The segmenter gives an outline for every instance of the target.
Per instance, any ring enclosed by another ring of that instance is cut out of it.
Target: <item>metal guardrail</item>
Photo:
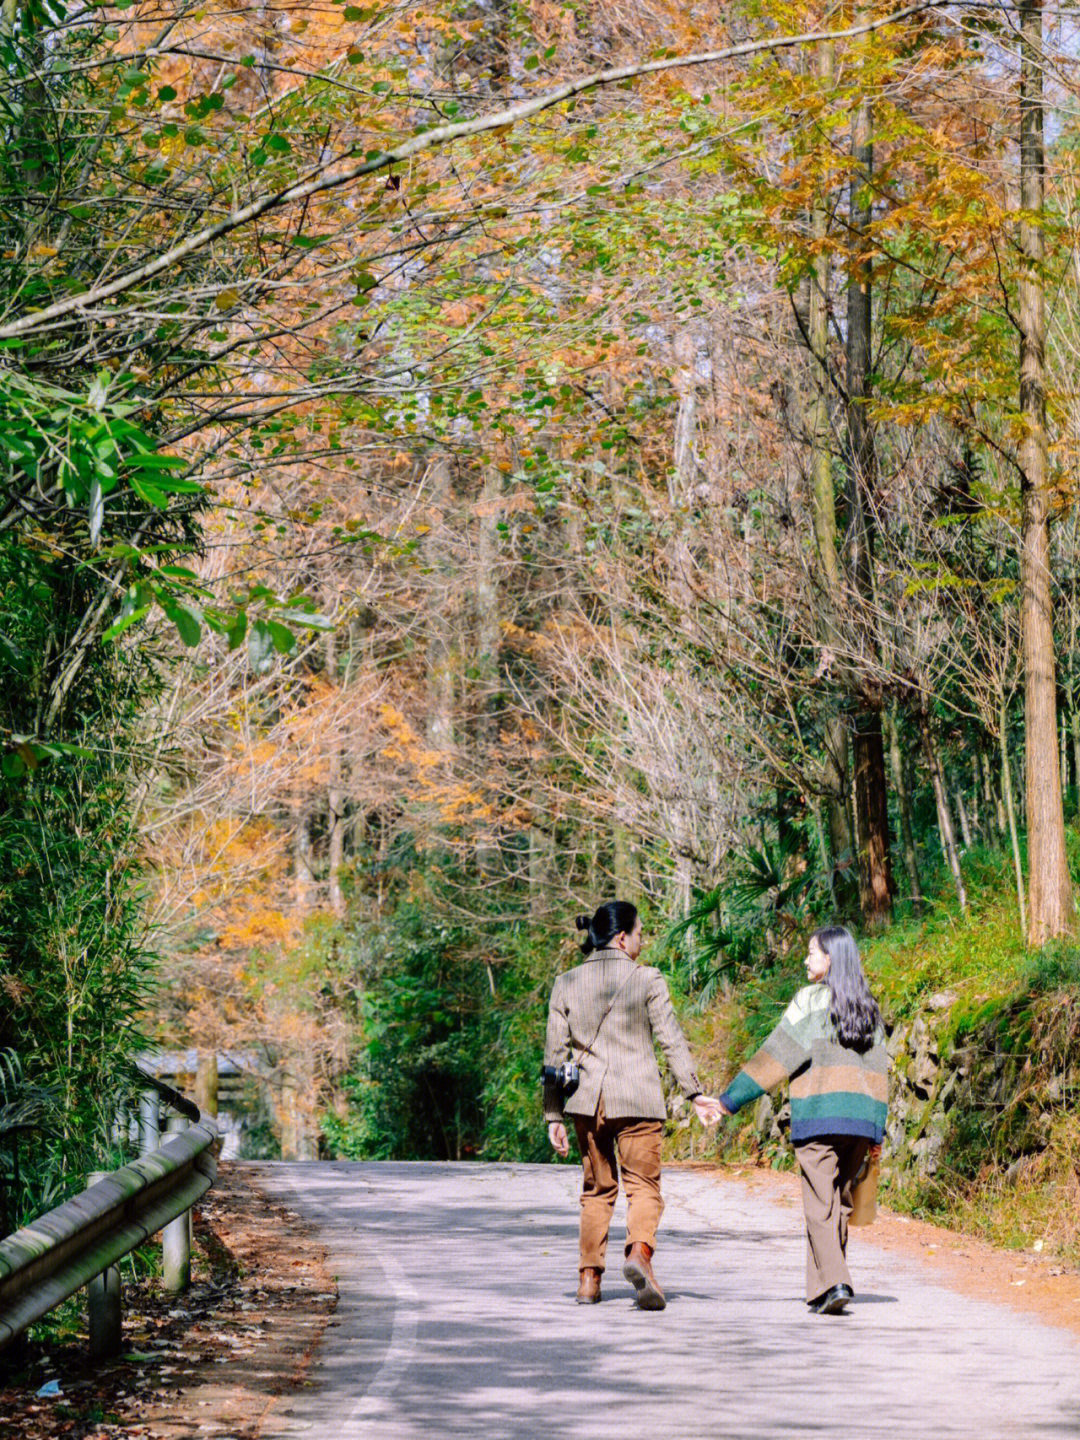
[[[113,1172],[91,1177],[90,1187],[0,1242],[0,1350],[78,1289],[89,1286],[91,1352],[99,1357],[114,1353],[120,1348],[120,1288],[116,1262],[157,1232],[164,1230],[165,1287],[177,1294],[186,1289],[190,1278],[190,1208],[209,1190],[216,1176],[217,1129],[211,1121],[203,1120],[195,1106],[168,1086],[145,1075],[144,1079],[181,1114],[169,1117],[170,1136],[159,1147]],[[157,1138],[156,1107],[154,1128],[146,1127],[147,1103],[144,1095],[139,1133]]]
[[[139,1078],[155,1091],[173,1110],[193,1123],[198,1124],[203,1118],[196,1104],[167,1083],[139,1067],[138,1072]]]

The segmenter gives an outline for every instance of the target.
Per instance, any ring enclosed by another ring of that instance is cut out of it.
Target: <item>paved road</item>
[[[1080,1436],[1080,1345],[1068,1333],[936,1286],[915,1262],[898,1259],[859,1236],[851,1244],[857,1303],[845,1318],[808,1315],[801,1294],[803,1254],[798,1212],[756,1198],[741,1184],[690,1171],[665,1175],[666,1210],[656,1266],[670,1303],[659,1315],[638,1312],[616,1268],[605,1277],[605,1301],[596,1307],[575,1307],[577,1171],[559,1166],[338,1164],[260,1166],[278,1197],[319,1225],[340,1283],[340,1303],[309,1386],[271,1423],[272,1440],[455,1440],[803,1440],[999,1440]],[[612,1236],[621,1252],[621,1202]]]

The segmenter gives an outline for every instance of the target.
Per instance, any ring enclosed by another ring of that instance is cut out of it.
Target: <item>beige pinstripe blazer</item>
[[[658,1041],[678,1085],[687,1096],[701,1092],[688,1047],[675,1016],[666,982],[657,969],[637,964],[616,948],[593,952],[584,962],[557,977],[550,998],[544,1064],[553,1067],[573,1057],[581,1066],[580,1086],[564,1105],[566,1115],[594,1116],[602,1096],[606,1118],[666,1119],[667,1112],[653,1043]],[[560,1121],[565,1111],[553,1086],[544,1086],[545,1120]],[[602,1016],[617,991],[618,995],[592,1043]]]

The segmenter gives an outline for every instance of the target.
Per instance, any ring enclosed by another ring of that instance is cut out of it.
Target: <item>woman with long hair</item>
[[[866,980],[856,943],[846,927],[835,925],[821,928],[810,938],[805,964],[809,984],[798,991],[778,1025],[718,1099],[725,1113],[733,1113],[790,1078],[791,1140],[800,1166],[807,1238],[806,1299],[812,1313],[840,1314],[854,1295],[845,1255],[853,1184],[870,1152],[879,1154],[885,1128],[888,1092],[887,1055],[880,1011]]]
[[[556,978],[550,999],[544,1065],[544,1106],[550,1142],[560,1156],[569,1154],[565,1116],[573,1121],[583,1166],[580,1224],[578,1304],[598,1303],[609,1229],[621,1177],[628,1207],[623,1274],[635,1288],[638,1308],[660,1310],[667,1303],[650,1265],[663,1206],[660,1189],[662,1122],[668,1115],[653,1043],[659,1042],[676,1081],[704,1123],[715,1123],[720,1113],[718,1102],[702,1096],[687,1044],[676,1019],[665,980],[657,969],[637,964],[643,941],[641,919],[632,903],[616,900],[600,905],[593,915],[578,916],[576,926],[587,933],[581,948],[585,960]],[[567,1084],[567,1065],[577,1068]]]

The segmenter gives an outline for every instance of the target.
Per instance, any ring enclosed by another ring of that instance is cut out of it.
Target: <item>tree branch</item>
[[[447,145],[459,139],[509,127],[590,90],[655,73],[710,64],[805,45],[856,38],[899,23],[918,14],[955,4],[955,0],[920,0],[888,15],[835,31],[808,32],[743,43],[713,51],[619,67],[590,74],[492,114],[427,130],[390,149],[349,165],[343,156],[318,167],[309,178],[235,209],[217,223],[199,231],[172,248],[108,282],[0,325],[0,340],[28,334],[44,324],[80,312],[170,270],[181,261],[266,214],[369,175],[428,150]]]

